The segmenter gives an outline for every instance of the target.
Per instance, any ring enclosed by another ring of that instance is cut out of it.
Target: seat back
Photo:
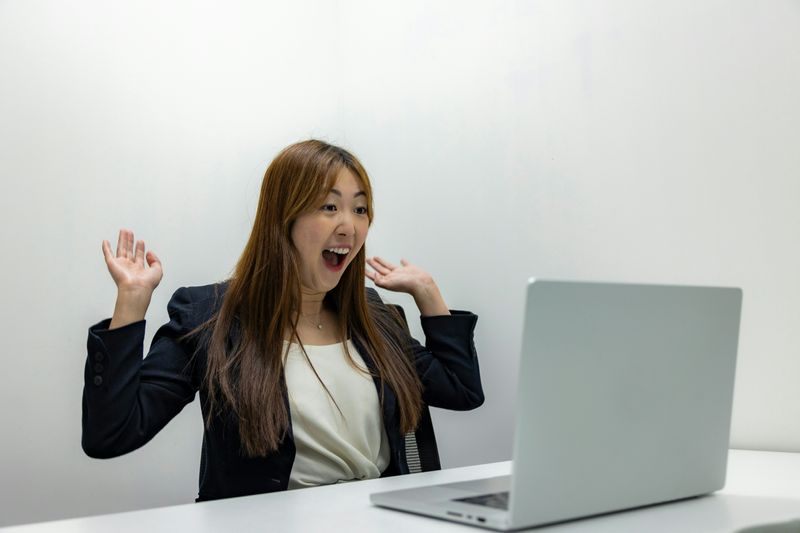
[[[419,424],[415,431],[405,434],[406,458],[410,473],[416,473],[437,470],[441,470],[438,450],[430,412],[428,406],[423,404]],[[410,334],[403,308],[398,305],[390,305],[393,309],[397,311],[401,318],[406,331]]]
[[[427,405],[423,405],[420,422],[416,430],[405,435],[406,449],[406,457],[408,464],[410,473],[416,473],[437,470],[441,469],[437,445],[434,432],[430,413]]]

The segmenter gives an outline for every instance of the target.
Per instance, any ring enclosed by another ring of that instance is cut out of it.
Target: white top
[[[292,429],[296,452],[288,487],[290,489],[361,479],[377,478],[388,465],[390,452],[381,412],[378,395],[373,379],[366,371],[366,365],[352,342],[348,340],[347,346],[354,363],[365,372],[357,371],[348,360],[343,343],[320,346],[305,345],[307,360],[298,344],[291,344],[286,357],[284,371],[288,392]]]

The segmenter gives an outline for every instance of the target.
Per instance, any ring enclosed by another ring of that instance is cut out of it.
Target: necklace
[[[321,318],[322,315],[322,311],[315,316],[317,317],[316,321],[313,321],[308,318],[309,315],[306,315],[302,313],[300,313],[301,317],[305,318],[309,323],[321,330],[323,329],[323,326]]]

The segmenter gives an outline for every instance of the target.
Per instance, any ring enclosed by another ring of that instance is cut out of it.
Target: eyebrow
[[[339,197],[342,197],[342,193],[338,190],[334,188],[330,189],[330,193],[335,195]],[[356,198],[360,196],[366,196],[366,193],[363,191],[359,191],[352,196]]]

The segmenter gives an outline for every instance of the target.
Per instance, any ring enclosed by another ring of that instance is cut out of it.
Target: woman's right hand
[[[141,240],[136,242],[134,248],[134,234],[131,230],[121,229],[119,233],[116,255],[112,254],[109,242],[104,239],[102,247],[106,263],[110,274],[120,292],[145,293],[150,296],[160,282],[163,276],[163,269],[160,261],[154,252],[148,251],[145,255],[145,243]],[[148,266],[144,266],[146,257]]]
[[[160,282],[163,275],[162,264],[156,255],[151,250],[145,254],[145,242],[140,240],[134,244],[133,231],[122,229],[119,234],[116,256],[111,253],[110,244],[104,239],[102,247],[108,269],[118,289],[117,300],[109,329],[115,329],[144,319],[153,292]]]

